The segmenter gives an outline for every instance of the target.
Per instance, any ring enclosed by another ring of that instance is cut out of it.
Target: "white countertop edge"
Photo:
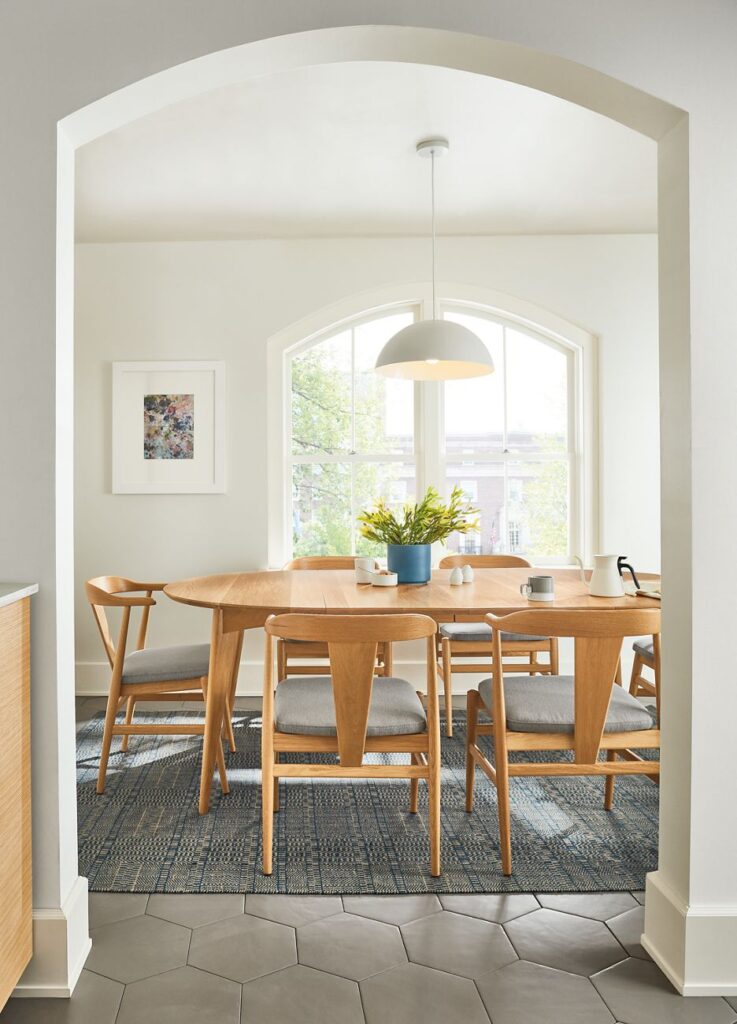
[[[0,582],[0,608],[13,603],[38,592],[39,589],[38,584],[33,583],[7,582]]]

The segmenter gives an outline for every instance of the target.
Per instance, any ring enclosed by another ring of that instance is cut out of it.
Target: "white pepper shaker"
[[[467,564],[462,567],[462,577],[463,583],[469,583],[473,582],[474,578],[474,572],[472,566],[469,564]]]
[[[461,568],[456,566],[452,570],[450,574],[449,583],[454,586],[460,585],[464,582],[463,575]]]

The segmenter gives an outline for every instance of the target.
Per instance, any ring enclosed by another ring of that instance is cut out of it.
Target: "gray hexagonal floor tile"
[[[341,898],[337,896],[293,896],[250,894],[246,897],[246,913],[293,927],[297,927],[343,911]]]
[[[473,981],[464,978],[451,976],[414,963],[408,963],[372,977],[360,984],[367,1024],[446,1024],[460,1020],[465,1024],[488,1024],[488,1018]]]
[[[120,893],[90,893],[89,898],[89,928],[94,929],[110,923],[124,920],[144,914],[150,897],[146,894]]]
[[[644,930],[645,907],[639,905],[632,909],[607,921],[607,925],[621,944],[631,956],[647,960],[651,959],[640,943],[640,938]]]
[[[301,965],[297,965],[248,983],[243,986],[241,1023],[246,1024],[365,1024],[358,985],[353,981]]]
[[[83,969],[71,999],[36,999],[30,998],[10,999],[1,1013],[2,1024],[114,1024],[124,990],[123,985]]]
[[[726,1001],[733,1009],[737,1010],[737,997],[726,997]]]
[[[292,928],[245,914],[198,928],[193,931],[188,960],[190,965],[238,982],[246,982],[263,975],[277,971],[297,963],[295,933]]]
[[[537,1021],[547,1024],[612,1024],[613,1017],[589,980],[580,976],[524,961],[518,961],[477,980],[477,984],[481,997],[494,1024],[530,1024]]]
[[[441,905],[437,896],[430,894],[419,894],[417,895],[387,896],[368,896],[344,897],[343,902],[346,912],[396,925],[404,924],[428,916],[441,910]]]
[[[545,908],[568,913],[595,920],[604,921],[637,906],[637,902],[631,894],[626,892],[609,893],[545,894],[538,895],[539,902]]]
[[[637,891],[632,893],[633,897],[637,900],[637,902],[644,906],[645,903],[645,897],[646,895],[645,891]]]
[[[543,909],[507,923],[504,927],[521,959],[528,960],[546,966],[586,976],[602,970],[625,958],[625,952],[603,923],[547,909]]]
[[[301,964],[358,981],[407,961],[403,942],[398,929],[390,925],[344,913],[335,917],[327,918],[300,928],[298,935],[298,951]]]
[[[672,987],[665,977],[653,963],[634,958],[629,959],[594,976],[591,980],[617,1020],[633,1024],[733,1024],[736,1015],[722,998],[714,997],[682,998]]]
[[[538,909],[539,905],[537,900],[534,896],[527,894],[494,894],[488,895],[472,894],[464,895],[440,895],[440,901],[445,909],[460,914],[479,918],[498,923],[502,923]]]
[[[238,1024],[239,1018],[241,991],[238,984],[187,966],[131,984],[126,987],[116,1024],[150,1024],[154,1021],[158,1024]]]
[[[499,968],[518,958],[501,925],[445,911],[437,914],[402,927],[402,933],[410,960],[428,967],[469,978],[478,978],[493,969]]]
[[[90,970],[126,984],[185,965],[191,934],[189,929],[145,915],[103,926],[92,931],[92,950],[85,966]]]
[[[146,910],[147,914],[191,928],[199,927],[235,916],[241,915],[244,911],[245,899],[243,895],[216,894],[151,894]]]

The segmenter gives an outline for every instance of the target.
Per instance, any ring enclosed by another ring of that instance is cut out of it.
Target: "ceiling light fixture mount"
[[[478,336],[458,323],[438,318],[436,292],[435,173],[435,159],[449,153],[449,142],[443,138],[431,138],[419,142],[416,147],[418,155],[431,160],[431,224],[432,246],[432,319],[415,322],[394,335],[381,350],[375,368],[378,373],[391,377],[419,380],[442,380],[468,378],[486,375],[494,371],[494,364],[488,349]]]

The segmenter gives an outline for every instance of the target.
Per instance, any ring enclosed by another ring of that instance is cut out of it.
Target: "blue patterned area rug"
[[[604,779],[561,777],[512,779],[511,788],[514,875],[505,880],[500,869],[495,789],[481,773],[477,774],[475,811],[469,816],[464,809],[464,717],[454,720],[454,739],[443,738],[442,793],[442,878],[432,880],[427,871],[428,856],[426,787],[421,782],[419,814],[408,813],[409,783],[402,780],[289,780],[281,784],[281,810],[275,817],[274,875],[268,879],[260,873],[260,717],[246,712],[237,717],[238,753],[226,755],[231,793],[224,797],[214,785],[211,813],[201,817],[197,811],[201,737],[131,736],[129,754],[111,754],[105,795],[96,796],[95,785],[103,723],[102,715],[88,723],[78,736],[78,801],[80,873],[87,876],[92,892],[352,894],[547,892],[591,892],[643,889],[646,872],[657,867],[658,788],[646,778],[618,778],[613,812],[603,809]],[[197,716],[191,712],[136,716],[170,722]]]

